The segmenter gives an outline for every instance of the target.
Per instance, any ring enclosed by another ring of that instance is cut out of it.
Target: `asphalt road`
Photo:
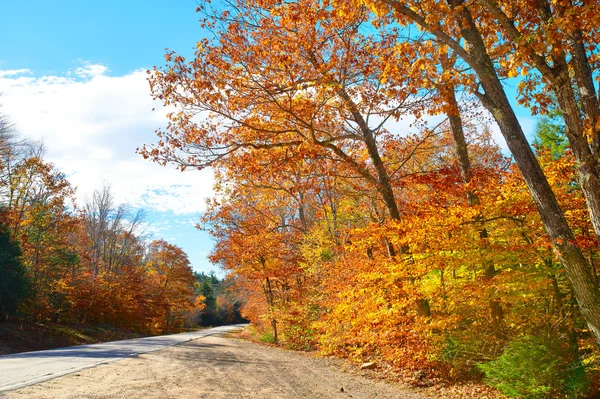
[[[1,356],[0,357],[0,392],[17,389],[88,368],[145,353],[151,352],[196,339],[239,329],[246,325],[232,325],[197,331],[171,335],[150,337],[71,347]]]

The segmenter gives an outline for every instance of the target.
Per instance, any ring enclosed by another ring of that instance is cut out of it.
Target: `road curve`
[[[244,324],[240,324],[170,335],[158,336],[86,345],[0,356],[0,392],[17,389],[98,365],[158,350],[192,340],[235,330],[244,327]]]

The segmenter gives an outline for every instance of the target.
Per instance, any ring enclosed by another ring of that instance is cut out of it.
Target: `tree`
[[[554,114],[555,115],[545,116],[541,118],[536,122],[535,131],[536,137],[533,144],[538,148],[545,148],[550,151],[554,159],[557,159],[563,156],[568,147],[568,140],[565,134],[565,125],[558,119],[558,115]]]
[[[0,279],[0,321],[14,314],[20,301],[27,297],[29,292],[29,281],[26,270],[20,259],[21,253],[18,243],[12,238],[10,233],[3,223],[0,226],[0,275],[2,275],[2,279]]]
[[[155,240],[150,245],[146,265],[147,269],[153,277],[159,300],[160,315],[156,321],[161,327],[161,331],[168,332],[181,328],[186,321],[188,314],[194,310],[195,303],[194,285],[195,279],[187,256],[182,249],[163,240]]]
[[[170,52],[166,56],[168,69],[154,69],[149,78],[154,97],[168,104],[176,104],[180,110],[171,114],[169,127],[158,135],[162,138],[156,146],[143,147],[142,154],[160,163],[173,162],[184,168],[218,166],[229,159],[257,152],[280,149],[289,155],[305,159],[313,157],[328,158],[344,165],[349,178],[363,178],[386,206],[381,219],[401,220],[401,211],[394,190],[402,176],[400,169],[425,147],[437,130],[425,127],[419,135],[410,136],[386,130],[386,121],[423,114],[428,92],[410,84],[413,76],[392,75],[385,70],[384,60],[395,55],[394,46],[396,34],[393,30],[373,32],[366,28],[369,15],[363,7],[350,12],[345,20],[338,18],[335,10],[308,0],[288,6],[274,6],[272,11],[267,5],[250,2],[238,1],[224,13],[210,14],[205,21],[208,26],[215,27],[219,41],[202,40],[194,59],[188,62],[180,55]],[[206,113],[207,118],[201,121],[193,116]],[[396,251],[390,246],[390,256]]]
[[[448,0],[442,3],[427,1],[374,0],[365,2],[373,7],[377,13],[402,25],[416,25],[438,42],[446,45],[467,64],[472,77],[467,87],[474,93],[494,117],[521,172],[559,257],[573,286],[579,306],[596,341],[600,346],[600,291],[590,271],[590,267],[581,250],[574,242],[574,235],[539,164],[536,159],[507,96],[501,78],[505,75],[514,75],[515,68],[503,67],[507,62],[497,48],[505,50],[508,46],[519,45],[515,58],[520,61],[519,57],[534,66],[551,85],[557,96],[569,128],[570,140],[579,163],[580,179],[596,235],[600,234],[600,181],[598,177],[598,160],[593,157],[597,152],[598,140],[596,130],[592,127],[591,147],[583,134],[581,119],[570,82],[569,71],[564,50],[550,45],[554,64],[553,68],[546,63],[545,54],[540,54],[528,46],[527,42],[538,43],[545,53],[548,42],[534,39],[548,32],[538,32],[533,38],[516,29],[517,23],[505,13],[499,3],[481,0],[472,4],[462,0]],[[588,124],[597,122],[597,107],[595,92],[589,84],[591,74],[584,70],[590,66],[580,35],[584,30],[568,30],[567,39],[573,39],[573,59],[577,73],[583,73],[578,81],[588,102]],[[582,12],[581,28],[592,29],[596,14],[584,7],[576,6],[558,6],[559,10],[567,12]],[[542,16],[544,24],[554,19],[550,5],[544,1],[540,3],[522,2],[531,5],[532,12],[524,13],[525,18],[530,15]],[[518,25],[534,30],[539,24],[521,19]],[[509,34],[502,40],[497,40],[497,30]],[[566,25],[561,25],[552,33],[558,33]],[[512,10],[509,4],[505,10]]]
[[[205,298],[204,301],[205,307],[202,311],[200,324],[204,326],[214,326],[219,324],[217,313],[217,302],[214,291],[213,286],[212,279],[208,278],[204,278],[200,284],[197,288],[197,294],[201,295]]]
[[[92,259],[95,272],[104,271],[115,271],[126,266],[132,265],[132,258],[136,258],[137,243],[135,238],[144,220],[145,214],[143,209],[131,214],[126,204],[115,205],[114,198],[109,185],[105,184],[101,189],[93,191],[92,198],[88,200],[84,206],[84,210],[86,230],[93,248]]]
[[[590,212],[586,210],[586,198],[574,182],[576,160],[569,150],[557,160],[543,147],[535,155],[523,135],[504,88],[509,71],[494,35],[495,24],[475,1],[368,2],[376,16],[358,2],[321,3],[307,0],[288,2],[239,0],[203,21],[215,32],[215,39],[200,41],[195,58],[189,61],[169,51],[166,68],[152,71],[150,80],[155,96],[176,109],[167,130],[159,133],[159,143],[141,152],[159,163],[174,162],[185,168],[215,167],[217,197],[211,200],[201,222],[217,241],[210,260],[222,266],[244,299],[241,310],[267,340],[296,348],[314,348],[362,361],[378,359],[409,372],[420,370],[432,376],[453,378],[474,372],[473,364],[500,358],[504,349],[521,336],[550,337],[561,347],[564,364],[581,366],[590,360],[581,348],[594,344],[594,331],[586,329],[574,301],[579,300],[588,325],[594,326],[597,250]],[[488,121],[478,101],[488,108],[510,141],[517,163],[504,157],[492,140]],[[394,125],[401,117],[416,118],[409,128]],[[447,115],[435,126],[424,115]],[[557,264],[555,254],[565,263],[564,269]],[[538,170],[523,170],[525,164]],[[203,292],[210,297],[208,284]]]

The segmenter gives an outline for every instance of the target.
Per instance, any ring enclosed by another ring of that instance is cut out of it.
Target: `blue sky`
[[[25,67],[37,73],[63,73],[73,67],[77,59],[108,66],[112,74],[121,75],[140,68],[149,68],[162,62],[162,56],[166,46],[190,55],[195,43],[204,35],[198,23],[199,14],[195,13],[196,4],[195,0],[105,0],[99,1],[59,0],[51,1],[30,0],[5,2],[2,7],[4,17],[0,29],[3,39],[0,44],[0,52],[3,61],[2,69],[17,69]]]
[[[163,238],[185,249],[196,271],[218,270],[205,259],[213,244],[208,234],[194,228],[204,207],[204,199],[212,194],[212,175],[210,171],[181,173],[169,167],[163,168],[142,159],[135,152],[136,147],[156,141],[154,130],[165,124],[164,110],[150,111],[155,105],[149,95],[145,70],[164,63],[163,55],[167,47],[188,56],[192,55],[195,44],[203,36],[194,0],[96,1],[67,0],[47,1],[6,1],[2,6],[3,19],[0,29],[0,75],[1,111],[11,117],[23,135],[36,140],[43,140],[46,146],[46,158],[67,174],[77,188],[80,202],[105,183],[110,183],[116,199],[147,210],[149,222],[145,230],[155,238]]]

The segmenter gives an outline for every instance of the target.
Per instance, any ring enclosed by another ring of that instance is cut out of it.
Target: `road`
[[[310,355],[258,344],[239,339],[233,334],[207,336],[159,350],[100,365],[19,389],[1,393],[4,399],[140,399],[348,399],[426,399],[427,397],[408,388],[367,378],[362,373],[373,372],[369,370],[356,370],[345,373],[341,370],[347,363],[338,359],[318,358]]]
[[[154,351],[200,338],[232,331],[240,328],[245,325],[232,325],[197,331],[178,334],[150,337],[71,347],[1,356],[0,357],[0,392],[20,388],[105,363]]]

